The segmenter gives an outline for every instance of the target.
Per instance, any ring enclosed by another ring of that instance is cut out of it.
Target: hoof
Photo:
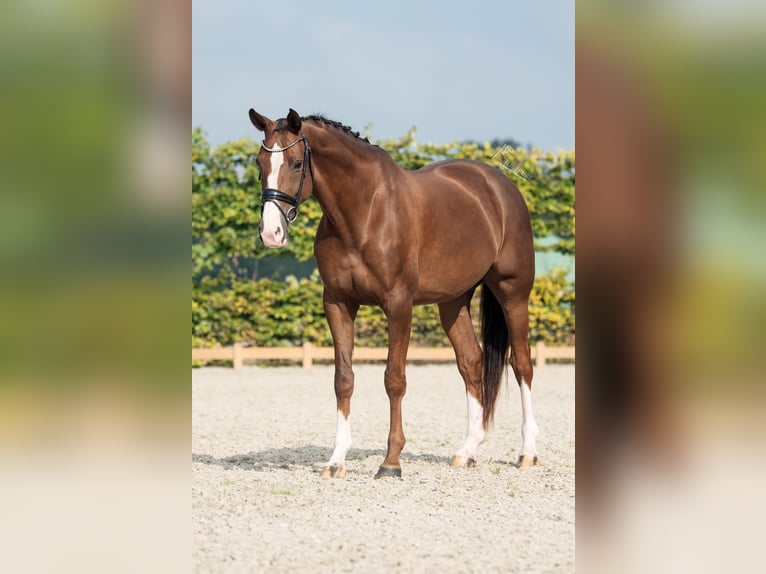
[[[517,468],[526,468],[539,465],[539,461],[537,455],[520,455],[517,464]]]
[[[386,477],[401,478],[401,468],[396,467],[380,466],[377,472],[373,478],[378,479]]]
[[[322,478],[338,478],[342,479],[346,477],[346,471],[345,466],[337,465],[331,465],[323,468],[321,475]]]
[[[474,458],[461,455],[455,455],[450,464],[451,467],[472,468],[476,467],[476,461]]]

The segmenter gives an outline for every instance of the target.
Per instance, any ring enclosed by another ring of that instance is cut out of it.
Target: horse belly
[[[440,303],[452,300],[461,295],[476,287],[486,273],[486,269],[481,272],[464,273],[456,270],[446,271],[442,274],[425,277],[421,276],[415,298],[415,304],[423,304]]]
[[[416,300],[423,303],[437,303],[451,300],[474,288],[484,277],[492,265],[498,248],[490,236],[458,239],[455,234],[438,237],[435,233],[422,249],[419,256],[418,289]]]

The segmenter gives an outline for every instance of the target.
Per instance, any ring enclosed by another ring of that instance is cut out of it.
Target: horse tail
[[[483,284],[481,294],[481,325],[483,349],[483,375],[482,379],[483,401],[483,422],[485,429],[491,424],[494,416],[495,405],[503,375],[507,372],[507,361],[509,346],[509,334],[503,310],[497,299],[485,283]]]

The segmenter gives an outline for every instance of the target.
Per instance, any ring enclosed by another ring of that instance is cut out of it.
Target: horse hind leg
[[[533,373],[530,348],[528,338],[528,300],[532,282],[515,279],[508,279],[498,283],[497,291],[501,296],[501,304],[503,308],[509,332],[511,352],[511,365],[520,390],[520,394],[522,410],[522,444],[517,464],[519,468],[531,467],[538,464],[538,459],[536,447],[536,440],[539,430],[533,413],[532,404],[531,388]]]
[[[501,282],[499,288],[504,295],[503,300],[503,308],[508,326],[511,349],[511,365],[518,384],[521,397],[521,448],[516,466],[523,468],[538,465],[536,440],[539,430],[532,407],[532,358],[529,346],[529,294],[531,287],[531,281],[524,282],[516,279]]]
[[[475,335],[471,320],[469,307],[473,290],[452,301],[438,305],[441,323],[455,351],[458,369],[465,383],[468,418],[466,438],[463,445],[453,458],[450,465],[454,467],[472,467],[476,465],[476,456],[479,445],[485,440],[486,432],[483,424],[482,375],[482,352]]]

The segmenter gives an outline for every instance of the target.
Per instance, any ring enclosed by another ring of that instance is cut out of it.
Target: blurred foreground
[[[762,487],[766,478],[764,399],[766,300],[766,178],[763,161],[766,150],[766,44],[764,8],[756,3],[657,2],[648,4],[583,2],[577,6],[578,294],[578,570],[585,572],[673,572],[766,571],[766,562],[756,539],[766,500]]]
[[[4,82],[0,97],[0,270],[0,535],[3,539],[0,572],[180,572],[189,570],[189,499],[188,460],[189,421],[188,360],[188,132],[190,112],[190,3],[179,1],[152,2],[9,2],[0,6],[0,73]]]

